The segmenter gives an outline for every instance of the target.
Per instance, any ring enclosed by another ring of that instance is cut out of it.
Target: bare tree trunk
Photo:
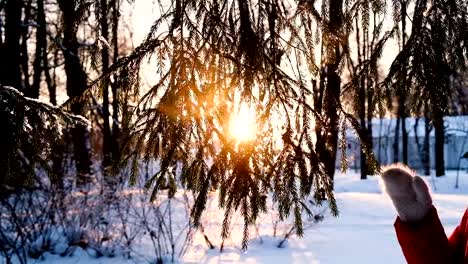
[[[107,76],[103,81],[102,88],[103,86],[103,107],[102,105],[103,113],[103,132],[102,130],[103,138],[102,136],[103,144],[103,168],[110,166],[112,159],[112,137],[109,118],[110,117],[109,104],[109,87],[110,81]],[[100,0],[100,12],[101,10],[100,19],[101,35],[107,42],[109,38],[108,20],[107,16],[108,12],[108,5],[107,0]],[[109,46],[104,45],[101,51],[102,67],[102,73],[105,74],[108,72],[110,60],[109,55]]]
[[[29,70],[29,54],[28,49],[29,27],[25,26],[31,19],[31,8],[32,0],[24,1],[24,20],[23,24],[21,28],[21,36],[20,53],[21,63],[20,61],[21,66],[22,78],[22,85],[24,89],[26,96],[31,89],[29,79],[30,79]]]
[[[402,86],[398,100],[399,100],[399,117],[401,118],[402,138],[402,160],[404,164],[408,165],[408,134],[406,128],[406,124],[407,110],[405,105],[406,101],[406,82],[407,76],[405,71],[403,74],[403,79],[401,83]],[[404,49],[406,44],[406,25],[407,5],[407,1],[401,1],[401,11],[402,33],[402,49]]]
[[[4,55],[3,51],[4,47],[3,37],[0,37],[0,55]],[[4,36],[3,26],[4,25],[0,26],[0,36]],[[0,70],[3,70],[3,63],[0,63]],[[2,78],[3,77],[1,73],[0,74],[0,86],[2,81],[1,77]],[[2,4],[0,7],[0,12],[4,9]],[[3,21],[2,22],[3,24]]]
[[[399,116],[401,120],[401,126],[402,146],[402,161],[404,164],[408,164],[408,134],[406,128],[406,113],[405,100],[405,96],[400,96],[399,111]]]
[[[46,22],[45,17],[44,4],[44,0],[37,0],[37,11],[36,20],[37,24],[36,33],[36,41],[35,58],[33,64],[33,72],[34,70],[33,78],[33,82],[30,89],[28,96],[35,98],[39,97],[41,78],[42,73],[46,67],[42,66],[46,63],[44,56],[44,52],[47,48]]]
[[[367,142],[366,143],[368,148],[373,152],[373,143],[372,124],[372,120],[374,112],[374,105],[373,98],[374,90],[373,81],[371,76],[369,72],[366,72],[365,75],[366,81],[365,85],[365,89],[367,101],[367,108],[366,112],[367,118],[367,129],[366,127]],[[369,30],[366,30],[364,36],[364,56],[368,61],[372,55],[374,51],[374,46],[377,35],[377,29],[376,14],[374,11],[373,22],[373,33],[372,31],[373,36],[372,41],[369,37]],[[374,175],[374,170],[367,163],[367,158],[366,161],[366,175]],[[371,3],[366,3],[369,5]]]
[[[444,57],[446,53],[442,43],[444,43],[444,34],[442,34],[443,28],[440,24],[441,18],[441,12],[435,12],[433,18],[434,22],[431,26],[431,36],[436,44],[433,47],[435,51],[434,55],[436,56],[435,61],[440,63],[434,64],[435,81],[429,92],[431,98],[432,118],[435,135],[435,169],[437,177],[445,175],[444,145],[445,141],[444,118],[445,109],[447,109],[448,97],[450,86],[449,72],[444,68],[443,63],[446,59]]]
[[[340,101],[341,81],[340,77],[338,74],[338,65],[341,59],[340,44],[338,41],[334,41],[330,47],[327,47],[327,56],[328,60],[326,65],[327,67],[326,71],[327,81],[324,96],[324,108],[327,119],[324,131],[325,144],[326,146],[321,156],[325,162],[325,169],[332,182],[334,178],[337,148],[339,127],[338,124],[338,105]],[[331,34],[334,34],[338,36],[343,23],[342,0],[329,0],[329,12],[330,28]]]
[[[48,56],[47,49],[43,49],[43,61],[44,71],[46,79],[46,81],[49,93],[49,99],[51,104],[53,105],[57,105],[56,94],[56,82],[55,67],[53,71],[53,75],[51,75],[48,60]],[[53,59],[54,59],[53,64],[57,66],[58,58],[58,51],[55,51]]]
[[[76,11],[75,1],[64,0],[60,0],[59,4],[63,17],[63,39],[62,44],[64,48],[65,70],[67,77],[67,94],[70,98],[75,99],[71,104],[71,109],[72,113],[80,115],[85,114],[84,107],[84,101],[81,97],[87,86],[87,75],[82,67],[78,53],[77,29],[80,20]],[[71,130],[73,143],[74,157],[76,164],[77,174],[77,185],[83,185],[89,182],[89,176],[91,172],[91,165],[90,152],[88,146],[89,137],[86,125],[77,124]]]
[[[366,123],[366,76],[360,76],[359,84],[358,97],[357,101],[358,115],[360,121],[361,131],[363,135],[367,134]],[[356,29],[356,36],[358,59],[358,63],[361,64],[366,58],[366,37],[363,33],[363,41],[361,44],[360,36],[359,15],[357,15],[355,19]],[[364,142],[361,142],[360,147],[360,168],[361,180],[367,179],[367,161],[366,159]]]
[[[112,101],[113,116],[112,129],[112,156],[114,160],[120,160],[120,131],[119,118],[120,104],[118,90],[118,86],[115,82],[111,84],[113,100]],[[120,16],[119,9],[119,0],[113,0],[112,15],[112,36],[113,58],[113,62],[116,63],[119,57],[118,34],[119,20]]]
[[[430,131],[431,129],[430,124],[430,120],[427,115],[427,111],[426,111],[424,119],[425,121],[424,125],[425,127],[425,131],[423,143],[423,155],[422,159],[424,175],[430,175]]]
[[[393,157],[393,162],[395,163],[399,161],[399,141],[400,123],[400,117],[397,116],[395,129],[393,146],[393,150],[394,154]]]
[[[362,180],[367,179],[367,173],[368,169],[367,168],[366,155],[365,155],[363,143],[361,143],[360,152],[360,167],[361,175],[360,179]],[[366,125],[364,119],[361,118],[361,128],[365,134],[365,131],[363,130],[366,130],[365,125]]]
[[[21,24],[22,0],[6,0],[5,9],[5,32],[4,43],[0,55],[2,59],[0,61],[0,81],[2,85],[12,86],[20,90],[23,90],[21,79],[21,72],[20,63],[21,59],[20,50]]]
[[[445,135],[444,130],[443,114],[442,113],[439,109],[435,109],[434,114],[434,118],[433,122],[435,131],[435,165],[436,175],[437,177],[445,175],[444,148]]]
[[[362,133],[363,135],[367,135],[366,122],[366,109],[365,102],[366,104],[365,82],[365,78],[361,76],[361,82],[359,90],[359,102],[360,106],[359,107],[359,114],[360,122]],[[360,163],[361,179],[367,179],[367,174],[368,170],[367,161],[364,149],[364,142],[361,142],[360,151]]]
[[[373,150],[373,133],[372,120],[374,112],[374,108],[373,104],[374,104],[373,100],[374,92],[373,94],[373,89],[374,88],[369,85],[368,84],[367,95],[367,128],[368,142],[368,146],[370,150]],[[370,175],[374,175],[375,171],[373,171],[368,165],[367,168],[367,174]]]

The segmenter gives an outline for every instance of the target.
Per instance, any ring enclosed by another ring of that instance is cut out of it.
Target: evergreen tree
[[[48,175],[51,181],[54,182],[56,177],[61,177],[61,175],[56,175],[49,161],[53,155],[53,145],[61,141],[62,136],[60,134],[64,125],[73,126],[77,124],[87,126],[87,122],[83,118],[69,114],[61,109],[45,103],[25,97],[17,89],[7,86],[0,86],[0,121],[5,127],[5,131],[9,131],[0,139],[0,144],[3,150],[0,153],[0,196],[7,195],[12,192],[22,188],[34,188],[36,184],[40,184],[44,182],[40,175]]]
[[[129,154],[124,161],[132,160],[132,182],[136,181],[140,160],[159,159],[161,169],[147,183],[146,187],[152,190],[151,199],[155,198],[161,189],[169,189],[169,196],[176,192],[176,183],[180,180],[184,186],[195,193],[195,204],[192,210],[193,221],[197,226],[205,208],[209,190],[219,190],[220,206],[225,210],[222,238],[229,236],[230,219],[233,212],[239,210],[244,218],[243,249],[247,246],[249,227],[266,208],[267,194],[272,193],[282,220],[290,215],[294,216],[296,233],[303,234],[301,213],[309,210],[304,200],[311,194],[319,203],[326,198],[333,213],[338,214],[332,190],[339,130],[343,131],[342,138],[345,143],[345,128],[348,123],[355,128],[362,139],[366,138],[353,116],[344,111],[340,101],[341,87],[341,69],[347,49],[347,27],[352,18],[348,13],[343,14],[344,5],[342,1],[323,1],[321,15],[311,2],[300,1],[295,6],[279,0],[262,1],[254,4],[250,1],[205,1],[173,0],[161,13],[144,42],[131,55],[116,61],[96,84],[116,70],[118,87],[124,94],[132,91],[135,96],[142,95],[131,119],[133,130],[125,150]],[[256,136],[245,142],[231,136],[229,121],[243,105],[256,110]],[[157,83],[143,91],[139,76],[142,64],[150,57],[154,58]],[[317,66],[315,52],[320,44],[323,58]],[[366,149],[372,165],[376,166],[370,149]],[[181,178],[177,180],[175,170],[181,166]],[[381,53],[382,42],[375,54]]]
[[[465,1],[440,0],[429,1],[417,0],[415,4],[411,33],[405,45],[393,63],[384,84],[388,88],[396,87],[396,92],[399,88],[399,84],[402,79],[408,80],[405,92],[408,96],[408,104],[413,107],[412,111],[417,111],[418,101],[427,102],[428,109],[435,132],[435,148],[436,176],[445,175],[444,162],[444,128],[443,117],[447,110],[448,99],[452,93],[450,82],[450,76],[456,75],[466,67],[467,58],[468,36],[465,29],[467,22],[467,5]]]
[[[372,150],[373,146],[372,137],[372,119],[377,109],[382,113],[385,109],[380,101],[376,100],[375,93],[380,94],[380,89],[378,89],[379,77],[379,60],[381,57],[384,46],[394,32],[393,31],[383,32],[383,26],[386,21],[385,17],[386,5],[385,1],[372,1],[361,3],[361,7],[353,10],[354,29],[355,33],[348,36],[355,38],[357,55],[354,59],[351,54],[347,54],[347,63],[350,75],[350,81],[344,85],[343,91],[352,105],[355,115],[358,117],[362,133],[366,137],[365,141],[361,143],[360,164],[361,172],[361,179],[366,179],[368,175],[374,175],[374,166],[369,163],[366,153],[367,149]]]

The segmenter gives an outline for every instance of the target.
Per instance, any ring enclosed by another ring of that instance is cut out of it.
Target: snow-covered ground
[[[279,226],[277,236],[273,238],[272,217],[267,215],[260,219],[258,233],[253,231],[248,252],[243,252],[240,248],[242,232],[240,218],[233,221],[232,239],[225,242],[224,250],[220,253],[219,246],[221,242],[218,228],[223,214],[210,209],[204,217],[205,230],[216,249],[209,250],[202,235],[198,233],[194,239],[193,244],[179,261],[183,263],[317,263],[333,264],[338,263],[387,263],[396,264],[405,262],[394,233],[393,225],[395,218],[395,213],[390,200],[381,193],[378,180],[375,176],[363,181],[359,180],[359,175],[350,171],[346,175],[338,174],[336,178],[336,196],[341,216],[335,218],[326,213],[324,221],[314,224],[307,224],[304,238],[291,237],[283,248],[276,247],[289,226]],[[435,179],[430,177],[426,179],[430,185],[433,192],[434,201],[447,234],[450,234],[459,222],[468,204],[468,173],[464,171],[460,173],[460,188],[454,189],[457,172],[449,172],[448,176]],[[121,257],[96,259],[91,257],[79,248],[73,256],[64,258],[56,256],[48,255],[45,260],[36,261],[30,263],[72,263],[76,264],[87,263],[119,264],[124,263],[151,263],[149,259],[144,257],[145,253],[151,252],[151,246],[143,240],[139,250],[143,256],[125,260]]]

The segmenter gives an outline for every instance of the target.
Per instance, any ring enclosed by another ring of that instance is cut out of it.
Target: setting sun
[[[256,117],[255,110],[251,107],[244,103],[243,103],[237,108],[237,112],[234,112],[230,119],[230,126],[229,124],[230,135],[238,141],[241,142],[245,142],[254,139],[256,132]]]

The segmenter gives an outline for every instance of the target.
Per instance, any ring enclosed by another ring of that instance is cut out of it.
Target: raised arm
[[[398,240],[408,264],[431,264],[458,263],[452,262],[454,255],[454,247],[458,245],[455,240],[451,244],[448,240],[440,221],[436,210],[432,204],[432,199],[428,187],[422,178],[416,175],[407,167],[399,165],[386,168],[382,174],[382,182],[385,190],[391,199],[398,214],[395,224],[395,228]]]

